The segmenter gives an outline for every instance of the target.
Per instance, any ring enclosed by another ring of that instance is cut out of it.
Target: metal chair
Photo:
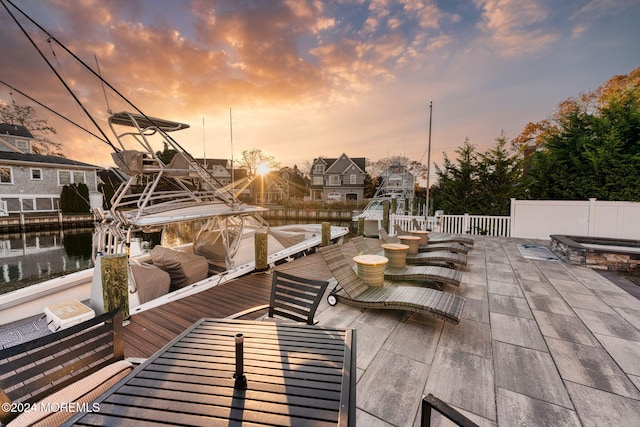
[[[269,309],[265,319],[282,319],[314,325],[314,316],[320,301],[328,285],[329,281],[321,281],[304,278],[278,271],[274,271],[272,285],[270,301],[269,305],[261,305],[239,312],[227,317],[227,319],[236,319],[262,310]]]

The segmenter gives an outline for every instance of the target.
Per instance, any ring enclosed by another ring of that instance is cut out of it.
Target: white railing
[[[495,216],[473,215],[465,214],[463,215],[440,215],[436,217],[429,217],[427,229],[437,232],[463,234],[508,237],[512,234],[510,233],[511,223],[511,217],[507,216]],[[425,219],[422,215],[418,217],[401,215],[390,215],[390,235],[395,234],[394,225],[397,224],[404,229],[410,231],[415,229],[413,222],[414,217],[417,220],[421,229],[425,229]]]
[[[511,200],[511,216],[455,215],[441,215],[434,217],[429,217],[427,229],[438,232],[506,237],[544,239],[548,239],[555,234],[581,236],[589,236],[622,239],[640,240],[640,203],[636,202],[587,200],[579,201],[545,200]],[[394,225],[398,224],[404,229],[410,231],[414,229],[413,218],[418,221],[420,228],[425,229],[425,217],[419,216],[390,215],[389,227],[391,235],[395,234]]]
[[[0,197],[0,216],[5,216],[11,213],[53,212],[59,211],[59,204],[60,196],[58,195],[44,194],[2,194]],[[1,214],[5,211],[5,215]]]

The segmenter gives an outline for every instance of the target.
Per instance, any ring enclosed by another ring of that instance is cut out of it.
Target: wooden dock
[[[205,291],[132,316],[130,325],[125,328],[125,357],[149,357],[185,329],[203,317],[222,318],[249,308],[269,303],[272,275],[268,272],[250,274],[227,282]],[[315,254],[276,267],[279,271],[291,271],[298,276],[328,280],[331,276],[319,253]],[[253,317],[258,317],[264,313],[257,312]]]

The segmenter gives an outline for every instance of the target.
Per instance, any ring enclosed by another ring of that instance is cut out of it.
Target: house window
[[[34,209],[34,200],[32,199],[23,199],[22,202],[22,207],[23,211],[33,211]]]
[[[353,174],[351,174],[350,177],[350,184],[357,184],[357,175]]]
[[[85,183],[85,173],[76,171],[77,172],[73,172],[73,183],[77,184],[81,183]]]
[[[13,184],[13,179],[12,168],[7,166],[3,166],[1,167],[0,168],[0,184]]]
[[[21,140],[17,140],[17,147],[22,150],[27,150],[29,147],[29,145],[27,141]]]
[[[62,170],[58,172],[58,182],[60,186],[68,185],[73,184],[85,183],[85,176],[84,172],[74,171],[66,171]]]
[[[329,175],[328,180],[328,184],[326,185],[333,186],[338,186],[341,184],[339,175]]]
[[[31,179],[34,180],[42,180],[43,178],[42,173],[42,169],[31,169]]]
[[[313,173],[316,174],[323,174],[325,170],[325,165],[323,164],[315,164],[314,167]]]
[[[322,186],[323,184],[323,177],[321,176],[314,176],[312,181],[312,185]]]

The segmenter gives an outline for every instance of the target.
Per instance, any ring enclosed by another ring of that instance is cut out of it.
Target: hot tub
[[[627,271],[640,266],[640,240],[615,239],[598,237],[553,235],[551,237],[551,250],[563,261],[571,264],[580,265],[596,269],[618,271]]]

